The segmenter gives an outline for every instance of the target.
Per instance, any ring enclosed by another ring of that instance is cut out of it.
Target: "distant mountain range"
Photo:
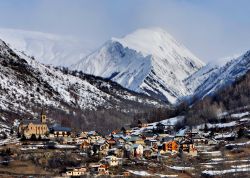
[[[211,94],[226,86],[231,84],[240,77],[244,75],[250,68],[249,51],[238,58],[229,58],[225,64],[219,65],[215,63],[210,63],[206,65],[172,37],[168,33],[161,29],[157,28],[151,28],[149,29],[140,29],[120,39],[116,38],[111,39],[98,49],[75,64],[70,68],[80,70],[86,73],[109,78],[125,87],[135,91],[143,93],[161,100],[167,101],[171,104],[175,104],[183,100],[194,97],[198,99]]]
[[[95,51],[81,60],[76,64],[71,66],[71,69],[81,70],[85,73],[96,75],[111,79],[116,82],[129,89],[146,94],[173,104],[179,99],[190,94],[191,94],[187,89],[183,81],[185,79],[204,66],[204,63],[196,57],[188,50],[165,31],[159,28],[152,28],[148,29],[140,29],[120,39],[116,38],[113,38],[105,43],[105,44]]]
[[[83,42],[71,37],[62,36],[46,33],[30,31],[11,29],[0,28],[0,39],[4,40],[12,49],[16,49],[19,51],[24,51],[27,55],[36,57],[35,59],[44,64],[50,64],[56,66],[69,66],[75,63],[73,62],[79,60],[92,51],[92,45],[88,42]]]
[[[41,111],[42,108],[47,108],[56,114],[61,113],[66,115],[70,113],[80,118],[87,118],[81,115],[85,109],[91,111],[103,109],[118,111],[122,113],[132,113],[142,111],[143,109],[159,107],[163,106],[164,103],[151,97],[128,90],[118,84],[107,79],[84,74],[82,72],[70,71],[64,68],[55,68],[49,65],[44,65],[33,59],[21,52],[10,49],[5,42],[0,40],[0,107],[1,113],[0,117],[2,121],[6,121],[10,119],[19,119],[27,117],[32,117]],[[77,116],[77,111],[80,114]]]
[[[212,95],[219,90],[232,84],[238,79],[246,74],[250,68],[250,53],[249,51],[239,57],[230,59],[224,65],[219,65],[211,63],[206,64],[199,59],[186,48],[165,31],[159,28],[150,28],[148,29],[140,29],[121,38],[113,38],[104,43],[101,47],[91,53],[85,51],[78,43],[68,39],[48,34],[15,30],[0,29],[0,35],[6,42],[1,41],[0,65],[1,73],[0,91],[1,93],[0,107],[2,111],[14,113],[28,113],[31,115],[35,114],[33,109],[43,105],[54,108],[64,112],[80,109],[86,110],[97,109],[114,109],[122,113],[139,112],[141,108],[152,108],[164,106],[170,106],[184,100],[189,100],[193,98],[198,100],[208,95]],[[56,67],[52,66],[65,66],[70,68]],[[3,121],[5,116],[1,115]],[[31,56],[35,56],[34,60]]]
[[[192,94],[191,97],[194,97],[198,99],[209,95],[213,95],[215,93],[219,90],[231,85],[232,84],[238,79],[239,79],[247,73],[250,69],[250,51],[247,51],[246,53],[236,58],[233,58],[223,65],[219,65],[213,64],[212,63],[208,64],[192,75],[185,80],[184,82],[187,87]]]

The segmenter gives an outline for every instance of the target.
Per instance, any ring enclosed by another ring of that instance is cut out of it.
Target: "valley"
[[[211,63],[205,64],[165,31],[159,28],[150,28],[137,30],[121,38],[113,38],[104,43],[101,47],[83,57],[73,57],[79,61],[73,64],[66,61],[72,59],[60,56],[56,59],[53,50],[45,48],[39,57],[48,59],[48,62],[27,54],[34,48],[26,49],[28,53],[22,49],[17,49],[13,42],[32,37],[32,48],[36,39],[45,38],[41,46],[59,45],[61,39],[54,36],[48,39],[48,34],[30,33],[19,31],[10,44],[0,39],[0,171],[0,175],[4,177],[23,177],[27,176],[40,177],[82,177],[105,176],[119,177],[123,176],[134,177],[236,177],[249,176],[250,168],[250,144],[249,140],[250,118],[250,95],[249,91],[250,83],[250,55],[249,51],[220,65]],[[62,65],[50,65],[58,63],[58,59],[62,59],[66,63]],[[46,51],[51,55],[46,57]],[[13,37],[3,34],[8,38]]]
[[[230,122],[221,121],[215,124],[199,125],[195,127],[184,127],[180,130],[176,127],[178,122],[184,120],[183,116],[163,120],[159,122],[149,123],[138,121],[137,127],[130,128],[125,126],[120,129],[116,129],[107,135],[103,135],[95,131],[84,131],[76,133],[72,132],[66,136],[60,135],[56,135],[55,131],[50,130],[47,136],[35,139],[34,138],[28,139],[28,131],[26,134],[26,139],[19,138],[15,130],[4,143],[1,147],[1,156],[0,175],[5,177],[12,176],[30,176],[41,177],[45,176],[54,177],[68,177],[73,176],[83,177],[104,176],[121,177],[119,176],[135,177],[139,176],[148,177],[221,177],[248,176],[250,171],[250,156],[249,127],[250,123],[249,112],[230,112],[231,114],[224,115],[223,119],[230,120]]]

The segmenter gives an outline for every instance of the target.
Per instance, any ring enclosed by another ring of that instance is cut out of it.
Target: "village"
[[[191,177],[199,175],[217,175],[213,166],[224,160],[228,161],[229,168],[235,165],[230,162],[230,156],[234,161],[236,157],[244,162],[243,172],[247,171],[249,174],[249,166],[245,166],[250,164],[249,149],[250,142],[246,140],[250,139],[249,124],[249,118],[244,118],[244,114],[237,117],[237,121],[232,121],[228,123],[218,124],[216,128],[211,124],[204,125],[194,128],[183,128],[178,130],[176,127],[176,122],[182,120],[183,117],[172,118],[154,123],[148,123],[144,120],[137,120],[137,127],[124,126],[121,128],[113,131],[107,135],[103,135],[95,131],[91,131],[73,132],[71,128],[62,126],[58,124],[49,125],[46,115],[43,111],[39,119],[29,120],[22,120],[16,128],[17,138],[12,140],[19,140],[11,143],[10,139],[1,147],[1,158],[0,175],[10,174],[19,175],[65,177],[102,176],[126,176],[169,177]],[[22,164],[29,159],[36,163],[34,170],[26,173],[21,169],[12,167],[20,167],[17,160]],[[245,143],[239,143],[238,139],[241,134],[241,140]],[[210,173],[208,168],[216,173]],[[44,167],[38,169],[39,165]],[[15,173],[12,172],[16,169]]]

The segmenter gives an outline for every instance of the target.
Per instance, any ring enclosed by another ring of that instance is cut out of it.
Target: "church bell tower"
[[[44,111],[45,110],[42,110],[41,115],[41,123],[46,123],[46,115]]]

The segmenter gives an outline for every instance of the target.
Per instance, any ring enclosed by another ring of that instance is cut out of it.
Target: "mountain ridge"
[[[33,56],[40,62],[44,64],[51,64],[55,66],[69,66],[74,61],[80,59],[89,53],[92,49],[92,47],[88,47],[91,43],[87,42],[88,46],[83,46],[83,43],[75,38],[66,36],[62,36],[43,32],[31,31],[16,29],[0,28],[0,39],[6,41],[11,48],[21,51],[25,52],[28,56]]]
[[[65,68],[58,68],[48,65],[44,65],[33,59],[21,52],[13,50],[4,42],[0,40],[0,102],[1,118],[0,122],[6,122],[7,117],[9,122],[14,119],[21,118],[32,117],[43,107],[51,112],[51,117],[56,119],[68,117],[70,116],[73,124],[81,123],[82,127],[93,126],[94,122],[89,118],[94,117],[95,113],[102,113],[102,119],[105,119],[107,123],[111,122],[107,119],[112,116],[112,113],[116,113],[117,117],[114,127],[123,123],[129,122],[129,116],[123,116],[127,113],[131,114],[148,108],[163,107],[166,105],[162,102],[154,99],[148,96],[137,93],[124,88],[118,84],[106,79],[98,77],[86,75],[77,71],[71,71]],[[105,116],[105,109],[108,112],[113,111]],[[99,115],[94,118],[98,118],[101,119]]]
[[[150,95],[168,102],[172,104],[176,102],[179,98],[189,94],[185,87],[182,80],[183,80],[203,66],[203,62],[193,55],[182,45],[173,39],[168,33],[161,29],[152,29],[140,29],[128,35],[121,39],[113,38],[105,43],[98,49],[75,64],[71,66],[71,69],[81,70],[85,73],[110,78],[123,86],[132,90]]]
[[[232,84],[247,73],[250,69],[250,51],[248,51],[236,58],[234,58],[234,57],[223,65],[212,64],[208,64],[185,80],[185,84],[186,84],[188,88],[192,90],[193,96],[190,97],[201,98],[202,98],[208,95],[212,95],[221,89],[222,89]]]

